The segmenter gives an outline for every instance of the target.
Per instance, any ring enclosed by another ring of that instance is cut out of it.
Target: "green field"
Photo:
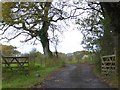
[[[23,71],[15,71],[7,70],[4,68],[3,67],[3,71],[2,74],[3,72],[2,79],[2,88],[29,88],[34,86],[35,85],[44,81],[46,77],[55,71],[56,71],[62,67],[64,63],[56,62],[52,63],[46,63],[46,65],[41,65],[37,63],[38,64],[31,64],[29,68],[29,74],[25,74],[27,73]]]

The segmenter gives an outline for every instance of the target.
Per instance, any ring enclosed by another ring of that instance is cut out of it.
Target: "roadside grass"
[[[93,73],[100,79],[108,84],[110,84],[108,85],[112,88],[117,88],[118,87],[117,80],[117,75],[116,77],[115,72],[111,73],[111,74],[106,76],[102,74],[101,69],[101,68],[96,62],[93,67]]]
[[[106,77],[105,80],[110,86],[114,88],[118,88],[117,79],[117,77],[114,72],[112,75],[111,73],[111,76]]]
[[[2,75],[0,75],[0,90],[2,89]],[[1,73],[0,72],[0,74],[1,74]]]
[[[3,70],[2,85],[2,87],[3,89],[8,88],[30,88],[39,83],[42,83],[48,75],[49,75],[53,72],[58,70],[60,68],[64,66],[63,64],[65,64],[61,61],[53,62],[52,60],[51,63],[47,61],[46,62],[44,65],[42,65],[38,63],[34,63],[33,65],[33,62],[30,66],[29,74],[25,74],[24,72],[17,71],[19,72],[8,70],[4,71],[4,67]]]
[[[110,84],[108,85],[112,88],[118,88],[117,79],[117,75],[116,77],[115,73],[113,73],[109,76],[108,74],[108,76],[102,75],[100,71],[96,69],[95,65],[93,68],[93,70],[94,74],[100,79],[108,84]]]
[[[66,61],[67,64],[95,64],[94,60],[84,59],[83,61],[82,59],[78,60],[75,59],[73,60]]]

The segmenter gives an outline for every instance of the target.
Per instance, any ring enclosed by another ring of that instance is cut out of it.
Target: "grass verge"
[[[15,72],[12,72],[9,70],[5,72],[3,72],[3,78],[2,87],[3,89],[8,88],[29,88],[38,83],[39,83],[43,82],[45,78],[53,72],[59,69],[61,66],[57,65],[59,66],[49,67],[45,67],[41,66],[38,64],[34,65],[36,66],[32,66],[29,72],[29,75],[25,75],[23,72],[17,72],[19,73]]]
[[[106,83],[112,88],[117,88],[118,87],[117,82],[117,76],[116,78],[115,73],[110,74],[112,75],[104,76],[106,75],[103,76],[100,71],[101,70],[97,69],[95,65],[93,67],[93,71],[96,76],[100,79]]]

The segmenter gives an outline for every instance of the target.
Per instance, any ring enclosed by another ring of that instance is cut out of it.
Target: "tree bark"
[[[112,3],[108,2],[110,3],[100,3],[104,10],[104,12],[108,14],[111,20],[110,21],[111,26],[109,27],[113,27],[113,31],[115,32],[116,39],[115,37],[115,44],[116,48],[115,46],[116,50],[116,66],[117,76],[118,84],[118,88],[120,88],[120,29],[119,31],[120,25],[120,2],[116,3]]]
[[[48,16],[48,12],[51,5],[51,3],[50,2],[46,2],[45,5],[44,10],[43,23],[42,28],[39,32],[39,36],[41,40],[42,45],[45,56],[50,57],[52,57],[52,52],[50,50],[49,45],[48,32],[47,32],[49,28],[50,24],[49,17]]]
[[[40,36],[43,49],[43,51],[45,55],[45,56],[50,57],[52,56],[52,52],[50,50],[49,45],[48,32],[47,32],[49,28],[49,23],[48,22],[44,22],[43,25],[43,27],[40,32],[39,35]]]
[[[49,41],[48,38],[43,39],[46,41],[44,41],[41,39],[41,42],[43,47],[43,51],[45,56],[47,56],[47,57],[52,57],[52,52],[50,51],[50,48],[49,48]],[[45,39],[46,39],[46,40]]]
[[[117,78],[118,82],[117,80],[118,84],[118,88],[120,88],[120,33],[116,33],[116,65],[117,69],[116,67],[117,73]]]

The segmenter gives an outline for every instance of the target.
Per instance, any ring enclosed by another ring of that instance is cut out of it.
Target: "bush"
[[[95,67],[95,69],[97,73],[101,73],[101,57],[99,53],[95,54],[94,62],[95,64],[96,69]]]

